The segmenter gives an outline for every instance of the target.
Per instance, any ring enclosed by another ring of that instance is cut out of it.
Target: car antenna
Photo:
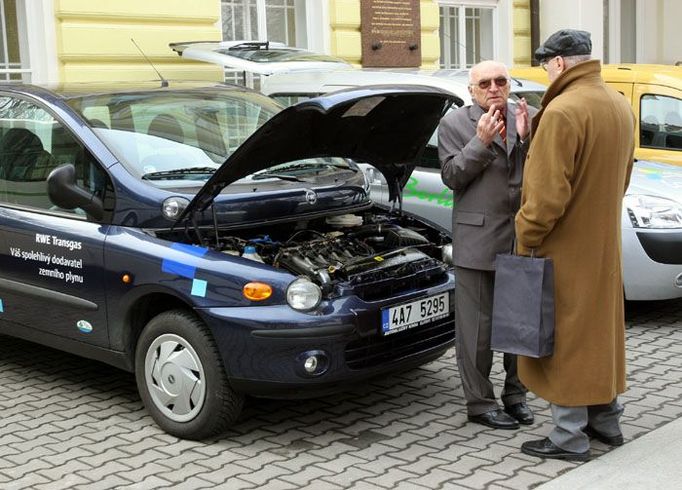
[[[131,41],[136,47],[140,52],[144,58],[150,65],[152,67],[159,77],[161,82],[161,87],[164,88],[168,87],[169,85],[168,81],[166,80],[156,68],[151,61],[145,54],[143,51],[135,41],[132,37]]]

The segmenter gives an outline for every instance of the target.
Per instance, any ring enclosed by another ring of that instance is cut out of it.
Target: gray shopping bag
[[[553,263],[550,258],[530,257],[507,254],[496,255],[491,340],[491,350],[537,358],[552,355],[554,344],[554,274]]]

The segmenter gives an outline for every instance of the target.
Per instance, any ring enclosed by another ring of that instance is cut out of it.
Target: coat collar
[[[544,113],[546,107],[553,99],[564,92],[577,89],[591,84],[603,82],[601,76],[601,64],[599,60],[591,60],[579,63],[565,71],[549,86],[542,99],[541,105],[541,109],[531,121],[531,139],[536,132]]]
[[[542,107],[546,107],[552,99],[568,89],[577,89],[583,85],[601,81],[601,64],[599,60],[590,60],[579,63],[560,74],[548,88],[542,100]]]

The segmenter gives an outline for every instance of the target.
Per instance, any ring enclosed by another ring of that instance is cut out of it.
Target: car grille
[[[369,368],[389,362],[398,360],[445,345],[454,340],[455,336],[454,321],[454,312],[449,316],[424,326],[385,336],[375,335],[350,342],[345,348],[346,363],[349,369],[362,369]]]

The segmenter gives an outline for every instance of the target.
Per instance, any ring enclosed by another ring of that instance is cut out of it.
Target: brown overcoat
[[[608,403],[625,390],[625,357],[623,292],[621,262],[621,218],[622,200],[632,170],[634,143],[634,116],[624,97],[604,84],[600,74],[600,61],[593,60],[580,63],[562,73],[550,86],[543,99],[543,108],[532,121],[532,139],[524,170],[521,208],[515,218],[518,252],[527,256],[533,248],[537,254],[554,260],[556,316],[554,355],[539,359],[518,357],[518,368],[521,381],[534,393],[554,404],[565,406],[582,406]]]

